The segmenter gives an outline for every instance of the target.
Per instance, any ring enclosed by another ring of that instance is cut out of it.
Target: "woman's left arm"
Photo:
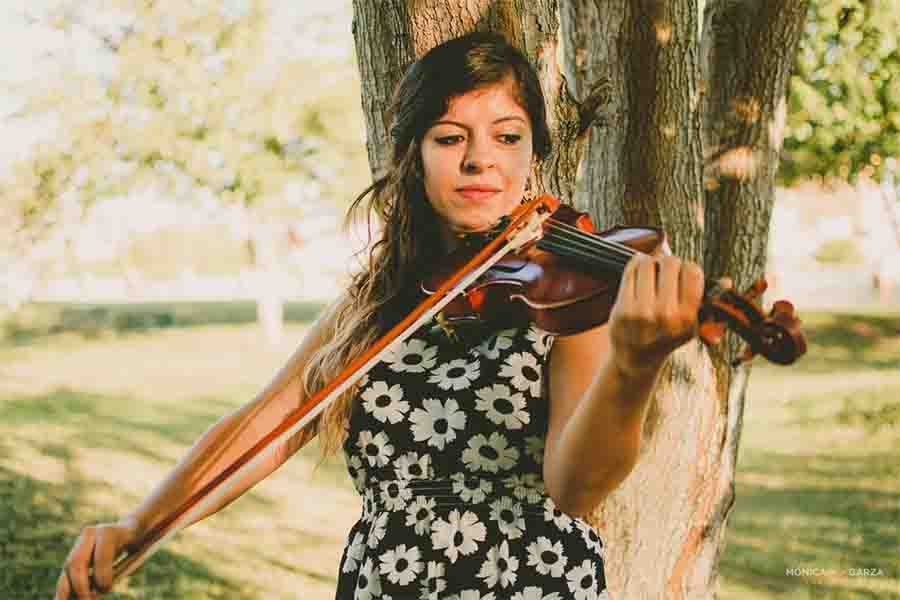
[[[549,362],[549,385],[550,419],[545,447],[543,475],[547,491],[561,510],[577,516],[589,513],[628,476],[638,459],[644,417],[657,376],[666,358],[671,352],[694,336],[703,289],[703,275],[699,267],[670,256],[657,259],[639,254],[626,265],[616,302],[607,324],[576,335],[557,338],[551,350]]]

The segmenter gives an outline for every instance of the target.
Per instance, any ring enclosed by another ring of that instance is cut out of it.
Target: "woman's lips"
[[[470,200],[483,200],[497,194],[500,190],[489,188],[471,187],[469,188],[461,188],[457,190],[460,195]]]

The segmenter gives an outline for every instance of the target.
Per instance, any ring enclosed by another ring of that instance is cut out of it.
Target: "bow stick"
[[[508,253],[539,237],[542,231],[542,224],[559,205],[559,200],[549,195],[542,195],[518,207],[510,216],[510,223],[504,231],[487,245],[439,288],[353,362],[332,381],[287,416],[285,420],[203,487],[192,495],[175,511],[145,533],[113,564],[113,583],[133,572],[165,542],[225,494],[247,473],[276,448],[304,427],[345,391],[362,377],[390,351],[428,321],[448,303],[478,279],[484,272]]]

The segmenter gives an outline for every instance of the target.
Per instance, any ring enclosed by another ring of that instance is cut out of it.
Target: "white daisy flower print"
[[[590,560],[585,559],[582,564],[574,567],[566,573],[567,584],[574,600],[597,600],[597,593],[594,566]]]
[[[434,509],[436,505],[436,500],[432,498],[428,498],[420,495],[415,497],[413,501],[408,503],[405,510],[407,514],[405,524],[414,528],[416,535],[423,535],[430,531],[432,523],[434,519]]]
[[[365,539],[362,533],[357,532],[352,541],[348,547],[347,554],[342,570],[343,573],[349,573],[355,571],[358,567],[364,556],[365,548]]]
[[[491,592],[483,595],[477,590],[464,590],[457,594],[448,596],[447,600],[495,600],[495,595]]]
[[[358,492],[363,493],[365,486],[365,481],[366,473],[363,467],[362,461],[358,456],[354,454],[347,460],[348,470],[355,488]]]
[[[459,358],[438,366],[429,378],[427,382],[437,384],[442,390],[461,390],[470,387],[472,381],[478,378],[480,373],[479,363],[476,361],[470,362],[465,359]]]
[[[423,404],[424,410],[418,408],[413,411],[409,418],[412,423],[412,430],[415,441],[427,441],[428,445],[436,447],[440,450],[444,449],[446,444],[456,439],[456,431],[464,429],[466,422],[466,414],[460,410],[457,401],[451,398],[444,405],[438,399],[424,399]]]
[[[506,377],[511,378],[511,384],[520,391],[529,390],[533,396],[539,397],[541,393],[541,374],[537,359],[533,354],[527,353],[512,353],[507,357],[499,373],[500,377]]]
[[[487,479],[479,478],[467,477],[465,473],[455,473],[451,475],[453,493],[459,495],[464,502],[473,503],[482,503],[493,491],[493,482]]]
[[[377,511],[377,508],[375,504],[374,493],[370,490],[365,490],[363,497],[363,521],[366,523],[370,523],[374,517]]]
[[[394,468],[397,478],[402,479],[420,479],[430,477],[431,469],[431,457],[427,454],[420,455],[415,452],[408,452],[398,457],[394,462]]]
[[[380,422],[384,423],[388,421],[392,424],[398,423],[409,409],[409,403],[403,400],[403,391],[400,385],[396,384],[390,387],[384,381],[377,381],[371,387],[361,394],[362,401],[364,409]]]
[[[535,352],[543,357],[552,345],[553,336],[545,331],[540,329],[534,325],[531,325],[526,333],[526,339],[530,341]]]
[[[574,521],[569,515],[563,512],[558,508],[550,497],[547,497],[544,502],[544,519],[546,523],[552,521],[561,532],[567,533],[572,530]]]
[[[420,373],[432,368],[436,363],[437,346],[428,346],[424,340],[416,339],[411,339],[401,343],[399,347],[387,353],[384,361],[392,371],[401,372]]]
[[[361,569],[357,580],[356,599],[365,600],[380,598],[381,592],[380,580],[371,558],[367,558]]]
[[[535,436],[527,436],[525,439],[525,451],[526,455],[539,465],[542,465],[544,461],[545,441],[545,437]]]
[[[388,519],[390,513],[386,512],[381,512],[373,521],[372,525],[370,527],[367,544],[370,549],[375,549],[384,537],[386,533],[386,527]]]
[[[427,568],[426,580],[421,588],[421,598],[429,599],[436,597],[446,589],[446,580],[444,579],[445,571],[445,565],[434,561],[428,561]]]
[[[517,539],[522,537],[525,527],[525,523],[521,504],[514,502],[510,497],[501,497],[490,504],[490,519],[498,523],[499,530],[510,539]]]
[[[559,541],[552,543],[549,538],[540,535],[536,541],[528,545],[527,550],[528,553],[527,564],[534,567],[541,575],[549,575],[553,577],[562,577],[567,561],[562,543]]]
[[[511,600],[563,600],[559,593],[555,592],[550,594],[544,595],[541,588],[534,586],[528,586],[523,591],[515,593],[511,598]]]
[[[402,510],[406,507],[407,503],[412,497],[412,490],[409,489],[407,481],[401,480],[391,480],[387,481],[380,481],[379,486],[380,490],[379,495],[381,500],[386,508],[390,510]]]
[[[545,492],[545,487],[542,479],[537,473],[524,473],[522,474],[514,474],[504,478],[503,481],[505,485],[512,489],[513,496],[519,500],[526,500],[530,503],[539,503]]]
[[[421,557],[419,548],[414,546],[407,549],[406,544],[401,544],[394,549],[386,551],[380,559],[380,573],[387,576],[388,580],[395,584],[406,585],[413,581],[416,575],[422,571],[424,567],[420,559]]]
[[[485,582],[489,588],[494,588],[499,584],[502,589],[514,584],[517,578],[517,571],[519,563],[518,559],[509,555],[508,541],[504,540],[499,547],[495,545],[489,549],[486,560],[483,562],[477,577],[485,580]]]
[[[581,520],[576,520],[575,522],[577,527],[580,531],[583,538],[589,549],[590,549],[602,557],[604,551],[602,541],[596,530],[589,524]]]
[[[372,370],[368,383],[356,392],[359,403],[346,429],[348,434],[343,443],[347,468],[363,502],[363,514],[347,540],[337,584],[342,596],[379,600],[609,600],[604,588],[602,531],[562,511],[546,492],[542,472],[547,442],[542,426],[548,417],[543,395],[546,382],[546,359],[556,338],[534,326],[496,333],[479,348],[452,346],[427,329],[394,352],[390,361]],[[480,352],[496,355],[491,361]]]
[[[468,442],[468,447],[463,452],[462,459],[468,470],[477,471],[483,470],[492,473],[496,473],[501,469],[508,470],[516,464],[520,453],[515,447],[509,447],[507,440],[501,433],[493,432],[488,439],[482,434],[475,435]]]
[[[475,513],[467,511],[461,516],[458,510],[452,510],[448,516],[448,521],[438,518],[433,522],[431,538],[434,549],[444,549],[444,554],[450,559],[451,563],[455,563],[459,554],[468,555],[474,553],[478,547],[477,542],[484,542],[486,535],[486,527],[479,520]]]
[[[370,466],[383,466],[387,465],[394,453],[394,447],[389,442],[388,436],[382,430],[373,436],[372,432],[368,430],[364,430],[359,433],[356,446],[360,449]]]
[[[485,387],[476,391],[476,409],[482,411],[489,420],[498,425],[503,424],[506,428],[514,430],[522,429],[524,424],[530,423],[530,415],[526,409],[526,401],[522,393],[513,393],[508,386],[501,384],[494,384],[493,386]]]
[[[483,356],[488,359],[493,360],[499,358],[501,352],[511,347],[516,330],[514,328],[500,331],[483,342],[471,351],[471,353]]]

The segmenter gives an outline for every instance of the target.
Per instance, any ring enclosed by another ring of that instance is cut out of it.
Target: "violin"
[[[589,215],[553,199],[550,204],[557,207],[542,224],[543,231],[539,238],[506,255],[481,275],[476,282],[446,305],[435,319],[450,337],[459,338],[467,331],[514,327],[530,322],[551,334],[563,336],[578,333],[607,322],[618,292],[625,265],[638,252],[655,255],[668,253],[664,233],[660,228],[619,226],[597,233]],[[792,304],[784,300],[776,301],[767,315],[757,303],[766,288],[765,278],[760,278],[742,295],[718,283],[707,280],[698,319],[698,337],[713,345],[719,342],[729,328],[748,344],[732,366],[748,361],[758,354],[776,364],[789,365],[806,352],[806,343]],[[420,285],[425,296],[434,293],[447,278],[469,260],[484,244],[509,225],[505,217],[491,231],[463,235],[461,246]]]

